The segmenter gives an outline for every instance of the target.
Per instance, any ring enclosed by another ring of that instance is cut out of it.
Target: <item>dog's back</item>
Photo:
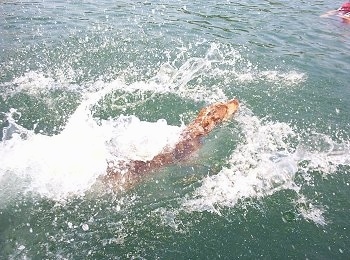
[[[215,126],[230,118],[237,110],[239,105],[238,101],[234,99],[224,103],[223,102],[214,104],[204,108],[201,110],[195,120],[186,127],[182,133],[179,141],[172,150],[167,150],[155,156],[152,160],[146,161],[132,161],[123,163],[117,166],[109,166],[107,169],[107,174],[106,179],[108,182],[112,181],[115,185],[127,186],[137,181],[145,174],[165,166],[185,159],[194,152],[199,149],[201,142],[201,138],[213,130]]]

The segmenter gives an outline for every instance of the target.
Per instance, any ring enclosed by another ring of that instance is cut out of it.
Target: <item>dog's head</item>
[[[234,99],[227,102],[222,102],[214,104],[202,109],[199,114],[194,123],[194,124],[198,124],[204,130],[204,134],[208,133],[217,125],[224,121],[229,119],[237,110],[239,106],[238,100]]]

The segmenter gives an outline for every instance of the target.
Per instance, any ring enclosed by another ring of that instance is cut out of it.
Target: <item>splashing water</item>
[[[205,178],[202,185],[196,192],[196,198],[185,203],[185,207],[189,207],[190,209],[215,211],[215,205],[228,206],[232,207],[241,199],[268,195],[282,189],[297,189],[293,182],[294,175],[297,170],[297,164],[292,155],[287,150],[288,146],[285,139],[294,134],[291,128],[286,123],[268,123],[264,124],[256,117],[247,112],[242,112],[242,108],[240,113],[236,118],[242,128],[245,140],[235,150],[229,160],[229,167],[223,169],[216,175]]]
[[[193,197],[185,200],[182,205],[186,211],[208,211],[220,214],[220,207],[233,207],[239,202],[245,199],[265,197],[282,190],[292,190],[299,194],[301,200],[310,206],[300,209],[300,214],[305,218],[311,220],[323,226],[326,222],[322,215],[324,211],[321,206],[315,206],[300,193],[300,186],[295,181],[296,174],[300,173],[307,181],[310,176],[310,171],[319,170],[326,174],[334,173],[339,165],[349,165],[350,144],[346,142],[338,144],[325,135],[316,135],[308,139],[310,143],[300,142],[296,146],[292,140],[300,139],[297,133],[286,123],[264,121],[251,114],[247,108],[242,107],[236,119],[242,129],[244,139],[233,152],[228,162],[229,166],[222,169],[218,174],[204,178],[200,187],[195,190]],[[319,150],[314,149],[322,146],[326,148]]]
[[[7,117],[10,125],[5,129],[0,151],[2,162],[0,168],[1,178],[5,179],[10,175],[14,175],[22,181],[26,191],[34,192],[46,197],[57,199],[65,198],[71,194],[82,194],[92,186],[98,176],[105,173],[106,163],[109,159],[146,160],[151,158],[167,146],[173,145],[179,137],[182,126],[169,126],[163,118],[155,122],[143,122],[134,116],[120,116],[106,120],[93,119],[93,107],[105,96],[116,91],[130,93],[151,91],[153,93],[172,93],[188,100],[210,102],[228,100],[223,87],[201,85],[201,77],[209,75],[234,75],[233,79],[243,81],[248,70],[252,77],[274,82],[281,82],[287,85],[297,85],[305,79],[305,75],[294,71],[289,73],[273,71],[258,71],[236,51],[225,51],[213,43],[204,57],[191,57],[181,63],[179,58],[161,65],[156,75],[145,81],[138,81],[127,85],[119,79],[108,82],[98,81],[88,85],[86,89],[67,83],[62,78],[57,81],[38,72],[30,72],[5,85],[14,85],[18,87],[11,93],[25,91],[34,95],[41,91],[59,88],[66,88],[72,91],[80,90],[83,94],[82,102],[70,117],[62,132],[53,136],[37,134],[18,125],[12,117],[16,110],[11,110]],[[284,123],[263,122],[243,107],[236,119],[240,126],[245,139],[236,148],[229,161],[229,167],[223,169],[216,175],[205,178],[201,187],[195,191],[194,198],[186,201],[184,207],[191,210],[206,210],[215,211],[216,205],[233,207],[238,201],[245,198],[262,197],[284,189],[291,189],[298,192],[299,188],[293,181],[296,172],[300,170],[299,162],[305,160],[310,161],[308,169],[324,164],[323,168],[335,167],[342,163],[349,164],[341,148],[330,165],[324,158],[336,153],[334,149],[329,153],[314,153],[301,145],[297,150],[293,150],[289,138],[297,135],[289,125]],[[232,70],[222,69],[221,64],[230,65]],[[237,63],[243,64],[243,70],[238,69]],[[196,79],[198,84],[189,84]],[[348,145],[343,143],[344,149],[348,149]],[[127,102],[126,106],[133,105]]]
[[[181,127],[169,126],[164,119],[153,123],[140,121],[136,116],[127,117],[123,116],[98,122],[92,116],[91,107],[97,103],[99,99],[115,89],[115,82],[96,92],[88,94],[84,100],[70,117],[63,131],[59,134],[52,136],[37,134],[18,125],[13,118],[17,111],[13,109],[6,115],[9,126],[4,128],[4,132],[0,150],[0,156],[3,160],[0,166],[1,180],[14,175],[23,183],[22,187],[27,187],[25,192],[34,192],[46,197],[57,199],[65,198],[70,195],[77,195],[82,194],[91,187],[99,176],[105,174],[108,160],[112,158],[123,159],[147,159],[151,158],[161,151],[166,145],[170,145],[176,141],[181,131]],[[1,181],[4,186],[7,182]]]
[[[219,53],[218,49],[214,44],[206,56],[202,58],[190,58],[179,66],[175,65],[176,61],[163,64],[156,75],[147,81],[140,81],[127,85],[120,79],[109,82],[97,81],[84,87],[73,84],[63,77],[55,79],[39,71],[30,71],[10,82],[2,83],[1,95],[5,98],[20,93],[25,93],[31,96],[35,96],[58,89],[79,92],[83,100],[73,113],[59,134],[49,136],[26,129],[16,122],[13,115],[21,113],[12,108],[6,116],[9,125],[3,129],[3,138],[0,149],[0,156],[1,160],[0,171],[1,185],[6,186],[6,191],[17,188],[13,185],[9,185],[9,181],[15,178],[20,184],[14,193],[22,191],[38,193],[43,196],[55,199],[65,198],[71,194],[75,195],[82,194],[92,186],[98,176],[105,173],[108,159],[134,159],[145,160],[151,158],[167,146],[174,144],[179,137],[182,127],[168,125],[165,119],[160,119],[156,122],[144,122],[133,116],[120,116],[106,120],[98,120],[93,117],[93,107],[108,94],[118,91],[130,93],[151,91],[153,93],[174,93],[182,97],[197,100],[204,100],[209,102],[227,99],[220,88],[208,88],[203,85],[193,88],[189,87],[188,82],[204,74],[211,69],[212,64],[223,58]],[[56,71],[55,75],[62,75]],[[128,102],[125,106],[132,106]]]
[[[96,124],[86,112],[84,104],[82,104],[72,116],[63,132],[57,135],[52,136],[48,136],[40,134],[35,134],[18,126],[17,124],[11,123],[9,127],[17,129],[11,139],[2,141],[0,150],[2,161],[1,167],[2,178],[5,175],[14,175],[27,182],[28,190],[39,194],[43,196],[58,198],[66,196],[71,193],[81,193],[88,187],[92,185],[95,179],[105,168],[105,160],[107,151],[104,145],[105,137],[105,131],[101,131]],[[20,137],[25,134],[25,138]]]

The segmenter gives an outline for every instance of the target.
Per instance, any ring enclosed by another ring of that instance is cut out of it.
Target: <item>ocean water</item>
[[[350,25],[336,17],[322,18],[318,16],[341,5],[330,0],[322,1],[84,1],[29,1],[3,0],[0,6],[0,259],[350,259],[350,85],[349,81],[350,57]],[[240,110],[230,121],[217,128],[205,138],[199,151],[186,161],[158,170],[130,188],[122,191],[110,189],[100,182],[109,160],[147,160],[177,141],[184,126],[193,119],[201,108],[214,102],[235,98],[240,100]]]

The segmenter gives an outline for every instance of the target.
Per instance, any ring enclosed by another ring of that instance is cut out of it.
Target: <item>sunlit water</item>
[[[255,259],[348,259],[350,242],[350,176],[350,86],[349,82],[350,26],[337,17],[319,18],[321,14],[336,7],[332,1],[317,2],[245,1],[204,1],[198,4],[181,1],[117,1],[79,1],[1,1],[0,6],[0,110],[1,114],[0,173],[0,258],[11,259]],[[111,190],[99,181],[106,173],[107,163],[114,160],[147,160],[176,143],[183,128],[203,106],[236,97],[241,101],[240,110],[231,121],[216,129],[204,139],[201,149],[186,161],[159,170],[127,190]]]

